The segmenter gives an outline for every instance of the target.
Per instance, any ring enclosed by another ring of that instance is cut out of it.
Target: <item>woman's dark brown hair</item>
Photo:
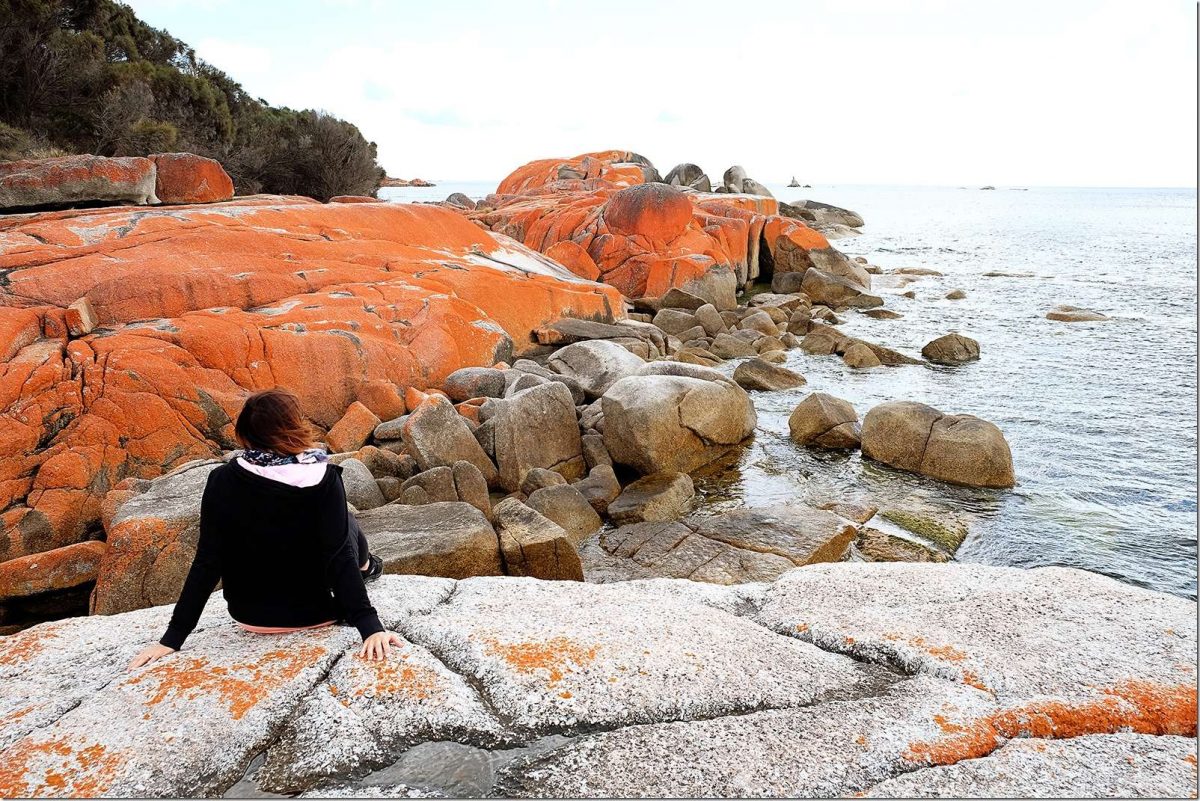
[[[255,393],[246,399],[235,425],[235,434],[240,443],[245,447],[269,451],[285,455],[297,455],[313,445],[313,430],[301,411],[298,397],[287,389],[275,388]]]

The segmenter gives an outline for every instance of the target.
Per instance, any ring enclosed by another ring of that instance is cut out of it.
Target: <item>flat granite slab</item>
[[[515,752],[490,779],[493,794],[524,796],[952,795],[957,797],[1134,795],[1185,796],[1195,792],[1197,604],[1068,568],[1025,570],[964,565],[839,563],[798,568],[771,582],[724,587],[668,578],[600,585],[507,578],[443,579],[388,575],[369,587],[382,619],[405,639],[389,663],[379,665],[356,660],[357,634],[343,627],[277,636],[248,635],[228,620],[218,593],[183,652],[128,673],[127,661],[164,628],[170,607],[48,623],[0,640],[0,796],[218,796],[250,774],[262,791],[418,798],[443,794],[436,781],[414,782],[395,767],[408,749],[436,741],[485,754],[539,742],[550,744]]]

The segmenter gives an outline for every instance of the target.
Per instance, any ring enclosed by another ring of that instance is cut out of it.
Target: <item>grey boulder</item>
[[[873,407],[864,418],[861,433],[863,455],[888,465],[952,483],[978,487],[1007,488],[1015,485],[1011,451],[1001,431],[994,424],[971,415],[947,415],[925,404],[903,401],[893,401]]]
[[[383,559],[385,573],[413,574],[457,578],[484,575],[500,575],[504,574],[496,533],[480,510],[465,502],[436,502],[416,506],[389,504],[358,515],[358,522],[369,543],[372,553]]]

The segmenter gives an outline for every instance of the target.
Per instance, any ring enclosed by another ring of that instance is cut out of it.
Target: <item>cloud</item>
[[[795,172],[812,182],[1037,185],[1184,185],[1195,180],[1195,8],[1189,4],[1012,0],[1002,5],[923,0],[901,7],[887,1],[779,3],[732,9],[727,3],[696,0],[685,5],[614,0],[601,17],[580,5],[533,0],[464,5],[396,4],[365,0],[297,2],[280,24],[263,28],[245,6],[232,5],[194,30],[184,9],[151,20],[186,40],[199,28],[199,52],[259,96],[295,108],[324,108],[355,123],[379,148],[380,159],[391,174],[464,179],[496,179],[527,159],[625,147],[648,155],[662,169],[690,160],[716,175],[738,162],[759,180],[786,180]]]

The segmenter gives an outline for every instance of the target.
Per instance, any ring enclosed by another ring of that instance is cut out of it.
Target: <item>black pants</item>
[[[354,515],[347,512],[348,516],[349,540],[351,548],[355,555],[355,564],[361,568],[367,561],[370,552],[367,540],[358,524]]]

